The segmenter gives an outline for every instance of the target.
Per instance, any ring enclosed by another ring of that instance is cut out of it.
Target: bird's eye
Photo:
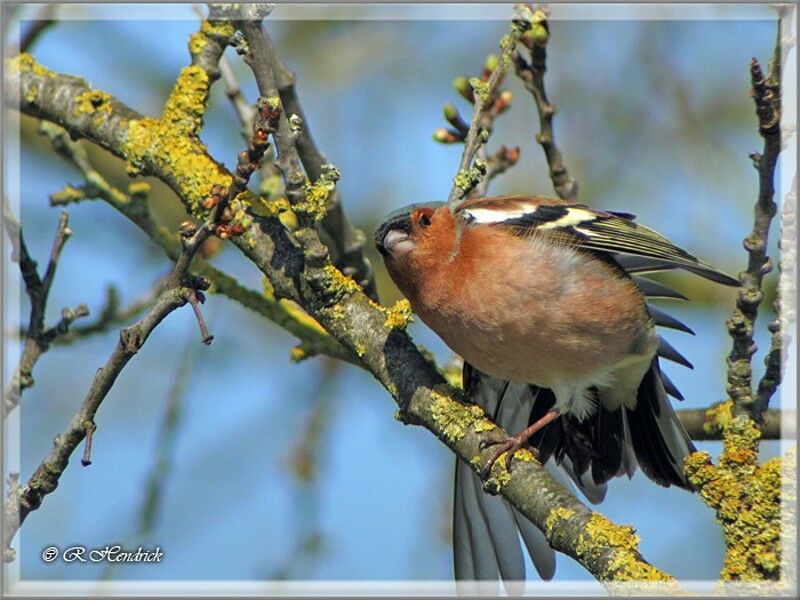
[[[419,222],[420,226],[424,228],[429,226],[431,225],[431,221],[430,216],[424,213],[422,213],[419,218]]]

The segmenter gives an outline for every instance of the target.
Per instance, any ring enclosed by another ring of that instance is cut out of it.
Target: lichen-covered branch
[[[773,331],[772,349],[778,346],[777,356],[771,352],[766,358],[767,372],[759,387],[759,395],[753,393],[750,359],[755,350],[753,331],[759,305],[763,297],[761,286],[763,277],[773,269],[766,250],[770,225],[776,211],[774,200],[774,178],[777,158],[781,148],[780,49],[777,45],[766,79],[756,58],[751,63],[752,89],[761,134],[764,139],[764,153],[751,156],[759,174],[759,194],[755,208],[753,232],[743,241],[749,256],[747,269],[740,274],[741,285],[734,314],[727,324],[734,343],[728,359],[728,394],[732,400],[711,408],[706,414],[723,432],[723,450],[716,466],[706,452],[696,452],[685,459],[685,469],[690,482],[697,488],[703,501],[714,510],[723,529],[726,551],[721,577],[722,581],[780,582],[782,594],[790,588],[794,564],[787,561],[783,540],[795,540],[795,523],[793,519],[787,520],[782,513],[783,506],[795,507],[796,498],[796,455],[794,450],[759,465],[758,448],[765,422],[769,398],[780,381],[780,348],[783,344],[780,334],[780,319]],[[779,25],[778,44],[781,38]]]
[[[189,265],[203,238],[200,229],[198,235],[187,239],[184,245],[184,250],[171,274],[166,287],[145,317],[136,324],[121,331],[119,340],[112,354],[104,366],[97,371],[85,399],[65,430],[56,436],[52,450],[37,468],[25,485],[19,485],[17,476],[10,487],[4,510],[3,537],[5,561],[14,560],[14,553],[10,546],[16,533],[29,514],[39,508],[45,496],[55,490],[73,452],[83,440],[87,439],[87,451],[82,460],[83,465],[91,464],[88,455],[89,444],[96,429],[95,418],[97,411],[122,370],[144,344],[152,332],[165,317],[191,300],[198,293],[194,286],[206,287],[199,280],[187,281]]]
[[[753,334],[759,306],[763,298],[761,286],[763,277],[773,269],[772,262],[767,256],[767,247],[770,226],[777,210],[774,200],[774,185],[775,169],[781,148],[780,31],[767,77],[763,73],[760,63],[754,57],[751,63],[752,96],[755,101],[759,130],[764,142],[762,154],[753,153],[751,157],[758,172],[759,182],[759,191],[754,210],[754,223],[752,231],[744,240],[744,246],[748,253],[747,269],[739,274],[741,284],[733,316],[727,322],[728,330],[733,340],[732,349],[728,358],[727,393],[734,402],[735,415],[747,414],[758,423],[762,422],[763,411],[767,409],[768,399],[765,392],[762,403],[753,389],[751,359],[756,350]]]
[[[316,229],[334,181],[322,176],[314,184],[292,173],[284,162],[284,172],[292,182],[286,186],[300,225],[291,232],[267,208],[267,215],[253,214],[253,224],[242,234],[230,239],[268,278],[275,297],[296,301],[365,366],[399,403],[401,418],[425,426],[473,467],[486,461],[477,447],[481,440],[505,435],[474,407],[461,402],[456,391],[446,385],[438,371],[420,352],[403,330],[411,315],[406,302],[389,309],[376,305],[351,278],[345,276],[333,265]],[[132,171],[156,176],[172,187],[196,219],[207,215],[202,203],[215,185],[229,186],[232,175],[210,157],[197,137],[208,92],[208,77],[188,66],[177,79],[176,87],[160,119],[145,119],[103,92],[92,90],[83,82],[44,70],[29,57],[16,59],[6,71],[5,87],[20,98],[33,97],[34,101],[20,101],[22,112],[62,124],[73,136],[88,138],[129,161]],[[571,555],[602,581],[670,579],[668,575],[646,563],[638,550],[638,539],[630,527],[618,526],[584,506],[534,462],[522,459],[516,462],[513,475],[495,470],[496,490],[546,532],[555,549]],[[283,151],[290,162],[297,136],[283,110],[275,134],[279,155]],[[99,118],[76,112],[82,95],[89,91],[105,107]],[[271,87],[268,80],[259,82],[261,96],[269,103]],[[243,192],[238,200],[255,205],[258,200]],[[253,36],[261,33],[260,27],[250,30]],[[299,168],[300,161],[288,163]],[[126,116],[118,119],[116,111]]]
[[[320,235],[329,250],[332,262],[344,273],[356,280],[373,300],[378,300],[374,271],[364,252],[366,237],[362,232],[354,228],[343,209],[339,191],[335,189],[328,195],[326,213],[320,224]],[[267,52],[273,68],[277,90],[287,115],[296,115],[302,124],[295,145],[299,159],[311,181],[319,180],[324,173],[327,161],[313,139],[308,119],[302,108],[297,91],[295,75],[283,64],[268,34],[264,31],[264,38]]]
[[[30,255],[27,248],[20,223],[11,212],[4,198],[4,225],[12,244],[12,260],[19,264],[22,277],[31,307],[28,327],[25,333],[25,341],[19,362],[12,375],[9,387],[4,393],[3,402],[3,413],[4,419],[19,403],[24,390],[34,385],[33,370],[38,359],[48,350],[51,343],[60,336],[66,334],[73,321],[89,314],[88,308],[82,304],[73,309],[65,308],[58,323],[50,328],[45,328],[45,313],[49,295],[63,247],[72,233],[68,223],[68,215],[66,211],[62,212],[59,220],[48,263],[44,275],[40,277],[36,263]]]
[[[100,198],[135,224],[174,261],[180,255],[181,247],[178,236],[157,223],[152,217],[149,208],[150,187],[147,183],[137,182],[130,184],[125,192],[110,185],[102,175],[93,167],[85,150],[79,143],[71,139],[64,129],[50,122],[43,121],[39,131],[47,136],[56,151],[80,169],[86,184],[79,186],[66,185],[61,191],[51,195],[51,205],[66,205],[92,198]],[[192,272],[205,278],[211,283],[210,292],[224,295],[277,324],[300,339],[301,344],[293,353],[293,358],[304,358],[320,354],[324,354],[350,362],[355,362],[355,358],[348,352],[317,323],[290,300],[276,299],[271,291],[258,292],[241,285],[236,279],[217,269],[203,259],[196,258],[192,267]]]
[[[724,444],[718,467],[714,465],[708,452],[697,452],[687,457],[685,465],[690,482],[697,488],[703,501],[716,511],[717,518],[723,528],[726,547],[725,562],[720,577],[726,581],[779,581],[782,570],[782,539],[795,539],[791,532],[782,530],[785,526],[781,513],[783,484],[796,470],[796,454],[792,451],[784,457],[776,457],[759,466],[758,459],[759,428],[746,414],[732,419],[725,428]]]
[[[570,175],[565,165],[560,151],[555,141],[553,126],[553,118],[557,110],[557,106],[549,102],[545,89],[544,78],[546,69],[547,45],[550,35],[546,12],[540,9],[534,12],[531,29],[524,34],[521,41],[530,51],[530,61],[524,59],[519,51],[514,52],[513,59],[516,73],[533,96],[538,111],[540,132],[536,136],[537,142],[541,145],[547,160],[551,179],[557,195],[562,199],[575,200],[578,194],[578,184]]]
[[[693,441],[703,441],[722,440],[725,427],[733,419],[732,408],[732,402],[728,401],[716,403],[705,409],[679,409],[676,413],[683,427]],[[795,439],[796,433],[796,412],[771,409],[764,413],[764,420],[761,430],[761,440]],[[782,426],[786,428],[784,433]]]
[[[408,319],[375,305],[354,280],[344,275],[333,265],[316,232],[315,222],[308,214],[294,234],[302,248],[304,260],[299,287],[300,303],[338,339],[360,357],[362,362],[395,398],[400,407],[399,418],[409,423],[425,426],[477,471],[484,462],[479,447],[480,441],[503,434],[479,407],[463,403],[434,367],[418,350],[404,331]],[[500,493],[544,531],[554,548],[573,556],[601,581],[670,581],[671,577],[647,563],[638,551],[638,540],[631,527],[618,526],[590,510],[553,479],[529,456],[518,463],[513,476],[497,465],[492,479],[496,492]],[[245,21],[241,26],[252,54],[248,62],[253,69],[262,97],[272,92],[275,80],[268,61],[257,54],[267,50],[260,40],[261,28]],[[280,156],[291,164],[296,160],[295,135],[282,124],[272,133]]]

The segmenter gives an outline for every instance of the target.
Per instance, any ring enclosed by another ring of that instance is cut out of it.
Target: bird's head
[[[453,217],[444,202],[431,202],[410,205],[392,212],[377,229],[374,236],[374,243],[383,257],[387,270],[394,281],[407,297],[413,297],[422,284],[435,278],[436,267],[442,263],[442,258],[451,250],[453,241]]]
[[[446,205],[441,202],[432,202],[413,204],[399,209],[391,213],[375,232],[374,242],[387,264],[397,262],[403,262],[413,258],[417,250],[426,248],[440,232],[449,211],[441,209]]]

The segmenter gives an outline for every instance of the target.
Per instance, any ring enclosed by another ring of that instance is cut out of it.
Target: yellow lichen
[[[213,20],[215,21],[204,20],[201,24],[200,32],[208,36],[224,39],[227,39],[234,35],[235,30],[232,21],[228,20]]]
[[[189,39],[189,50],[192,55],[200,54],[209,42],[208,38],[211,37],[228,40],[234,33],[234,28],[231,21],[212,21],[204,20],[201,24],[200,30],[192,34]]]
[[[188,45],[190,53],[193,55],[199,54],[205,47],[208,41],[206,36],[200,32],[195,32],[190,36]]]
[[[76,106],[75,111],[75,115],[92,114],[98,111],[104,111],[110,113],[112,109],[110,105],[110,97],[107,93],[97,90],[89,90],[75,97]]]
[[[495,492],[499,492],[499,489],[507,485],[511,480],[511,475],[506,462],[507,453],[502,453],[492,467],[492,477],[496,486],[492,486]]]
[[[454,357],[447,362],[444,366],[440,368],[440,372],[449,384],[453,387],[460,390],[463,389],[463,361],[458,357]]]
[[[149,183],[145,182],[133,182],[128,185],[127,192],[129,196],[136,198],[143,198],[148,196],[151,191],[151,187]]]
[[[633,527],[625,525],[616,525],[599,513],[593,513],[579,536],[575,550],[579,557],[596,561],[608,555],[605,571],[598,574],[602,581],[671,581],[673,578],[643,561],[638,549],[639,539]]]
[[[337,268],[333,265],[329,264],[324,267],[324,271],[327,273],[329,283],[333,291],[339,293],[350,294],[361,290],[361,287],[350,277],[344,274]]]
[[[206,108],[210,83],[207,72],[198,66],[188,66],[183,69],[176,80],[171,93],[164,107],[160,121],[165,125],[173,129],[174,134],[192,136],[198,135],[202,127],[202,118]]]
[[[549,513],[545,523],[545,532],[548,537],[552,537],[553,530],[557,522],[562,520],[566,520],[575,515],[575,510],[559,506],[552,509]]]
[[[74,112],[76,116],[90,115],[94,115],[93,122],[95,125],[99,125],[112,114],[113,108],[110,102],[111,98],[107,93],[97,90],[89,90],[75,97],[76,106]]]
[[[480,406],[464,404],[441,392],[434,390],[431,393],[431,412],[434,420],[440,428],[447,441],[454,443],[463,438],[469,428],[475,426],[476,422],[484,418],[484,414]]]
[[[405,330],[410,322],[413,320],[413,312],[410,304],[407,299],[401,299],[395,303],[392,307],[386,308],[381,307],[385,315],[384,327],[388,329],[394,329]]]
[[[292,348],[290,352],[290,360],[295,363],[300,362],[308,357],[309,355],[306,349],[301,345],[299,345]]]
[[[55,204],[67,204],[86,199],[86,191],[68,184],[58,192],[51,194],[51,201]]]
[[[487,418],[481,418],[474,424],[473,428],[476,433],[480,433],[492,430],[497,426]]]
[[[710,435],[721,433],[733,418],[732,410],[733,402],[729,400],[724,402],[713,404],[705,413],[705,420],[703,426],[704,431]]]
[[[25,101],[30,104],[34,104],[38,96],[39,92],[39,88],[33,84],[25,94]]]
[[[21,71],[30,72],[38,76],[53,78],[57,76],[56,73],[44,67],[37,62],[31,54],[27,53],[22,53],[14,57],[7,59],[5,64],[7,73],[13,75]]]
[[[146,118],[139,120],[130,121],[123,150],[128,163],[128,173],[134,175],[148,171],[149,167],[169,174],[170,184],[185,199],[192,214],[200,214],[202,210],[202,202],[208,197],[215,186],[226,188],[230,185],[232,179],[217,162],[209,157],[203,144],[195,137],[184,135],[169,124],[159,120]]]
[[[724,565],[720,577],[726,581],[754,581],[779,580],[781,572],[781,537],[782,533],[781,510],[781,472],[784,462],[779,456],[757,465],[757,450],[760,431],[753,421],[745,416],[732,418],[726,425],[722,452],[718,466],[714,466],[708,453],[697,452],[686,458],[684,465],[689,481],[697,488],[704,503],[715,510],[717,518],[723,529],[726,548]],[[793,461],[793,454],[785,458],[786,463]]]
[[[308,182],[305,188],[305,201],[297,204],[294,208],[296,212],[308,216],[315,222],[321,221],[327,213],[327,205],[328,199],[335,186],[335,182],[321,178],[314,183]]]
[[[529,450],[525,448],[519,448],[514,454],[514,459],[519,460],[525,462],[537,462],[536,456]]]

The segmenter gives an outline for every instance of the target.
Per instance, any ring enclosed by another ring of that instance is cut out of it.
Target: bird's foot
[[[517,451],[526,447],[530,436],[524,431],[516,435],[503,439],[485,440],[480,443],[479,449],[483,450],[489,447],[497,446],[494,453],[481,470],[481,478],[487,479],[493,466],[500,457],[505,453],[505,467],[510,472],[512,458]],[[531,447],[526,448],[533,453],[534,457],[538,459],[538,449]]]
[[[519,450],[526,446],[528,441],[534,434],[557,418],[561,413],[561,409],[555,408],[547,412],[544,416],[521,432],[505,439],[495,440],[485,440],[480,443],[479,448],[481,450],[491,446],[499,446],[481,471],[481,478],[486,479],[489,475],[493,466],[502,454],[506,452],[505,465],[507,470],[510,471],[512,456]],[[530,446],[529,450],[533,451],[535,457],[538,461],[538,450]]]

